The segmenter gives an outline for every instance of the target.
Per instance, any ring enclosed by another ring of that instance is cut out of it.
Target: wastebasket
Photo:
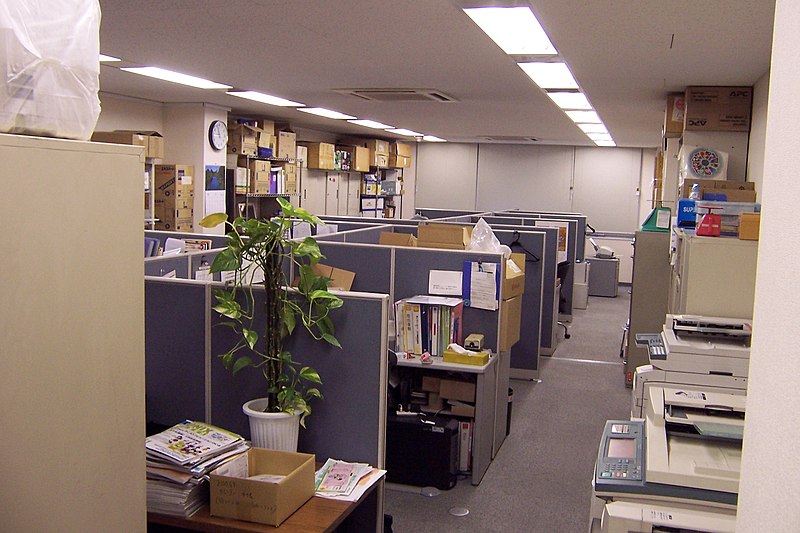
[[[507,413],[506,436],[510,435],[511,421],[512,414],[513,394],[513,388],[508,388],[508,394]]]

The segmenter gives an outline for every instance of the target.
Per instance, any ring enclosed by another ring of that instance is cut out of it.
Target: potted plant
[[[329,312],[342,305],[342,300],[327,290],[330,279],[316,274],[313,268],[323,256],[313,236],[298,241],[290,238],[292,225],[299,220],[315,226],[322,223],[319,218],[281,198],[276,198],[282,210],[280,215],[268,220],[237,218],[230,223],[225,213],[210,214],[200,222],[201,226],[210,228],[224,223],[228,228],[226,246],[215,258],[211,266],[211,272],[234,272],[233,278],[225,287],[214,292],[216,304],[213,309],[225,319],[221,324],[235,331],[235,343],[224,353],[219,355],[224,365],[235,374],[248,367],[261,371],[265,381],[265,396],[246,403],[242,408],[250,417],[251,436],[254,446],[296,450],[299,427],[311,411],[309,400],[323,397],[316,385],[322,383],[318,374],[313,368],[299,364],[285,348],[285,341],[301,326],[317,340],[340,347]],[[299,280],[295,289],[289,287],[285,265],[299,269]],[[288,434],[277,441],[271,440],[276,430],[273,423],[284,426]],[[263,294],[252,289],[256,286],[264,287]],[[268,428],[259,426],[266,420]]]

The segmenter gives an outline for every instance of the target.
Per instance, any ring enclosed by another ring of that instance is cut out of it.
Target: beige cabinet
[[[675,229],[671,261],[672,268],[668,309],[669,313],[738,318],[752,318],[754,299],[758,241],[749,241],[728,237],[703,237],[694,235],[693,231]]]
[[[137,147],[0,134],[0,210],[3,214],[3,271],[0,286],[4,299],[0,311],[0,422],[3,436],[3,488],[0,492],[3,531],[142,531],[146,529],[144,384],[144,313],[142,199],[142,147]]]

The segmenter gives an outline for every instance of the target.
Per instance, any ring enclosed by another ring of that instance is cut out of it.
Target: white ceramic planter
[[[299,429],[300,413],[291,414],[287,413],[268,413],[262,412],[268,403],[266,397],[249,401],[243,405],[243,411],[249,417],[252,446],[260,448],[265,448],[284,451],[297,452],[297,446]]]

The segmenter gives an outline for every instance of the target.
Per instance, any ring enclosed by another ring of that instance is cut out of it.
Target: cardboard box
[[[193,165],[155,165],[155,188],[156,198],[174,196],[178,198],[188,197],[193,195],[194,168]]]
[[[351,163],[350,170],[360,172],[369,172],[370,168],[370,155],[368,147],[354,146],[336,145],[336,150],[344,151],[349,153]]]
[[[422,391],[439,393],[440,389],[441,382],[441,378],[435,376],[423,375],[422,380],[421,389]]]
[[[666,103],[665,116],[663,128],[663,136],[669,138],[681,136],[683,132],[685,109],[685,95],[680,93],[668,95]]]
[[[348,291],[351,289],[355,276],[355,272],[353,272],[318,263],[311,268],[318,275],[324,276],[331,279],[329,289],[334,289]]]
[[[499,344],[499,351],[506,351],[510,350],[512,346],[518,342],[520,338],[521,312],[522,308],[521,304],[522,300],[522,294],[507,300],[502,300],[500,304],[501,320],[500,328],[501,328]]]
[[[739,217],[738,238],[742,240],[759,240],[760,224],[760,213],[741,213]]]
[[[691,178],[685,178],[681,185],[680,198],[688,198],[694,184],[697,183],[700,185],[701,193],[701,199],[704,192],[715,192],[714,189],[724,189],[724,192],[732,190],[747,191],[752,191],[754,199],[749,201],[755,201],[755,192],[754,188],[755,184],[751,182],[731,180],[720,180]]]
[[[278,526],[313,496],[315,487],[315,456],[310,454],[286,452],[259,448],[251,448],[244,454],[211,472],[210,477],[210,515],[219,516]],[[276,482],[264,481],[247,478],[256,475],[276,475],[285,477]]]
[[[252,174],[258,173],[269,172],[272,164],[268,161],[258,160],[249,160],[249,169]]]
[[[264,133],[268,135],[274,136],[275,132],[275,125],[274,121],[266,119],[258,119],[256,122],[256,127],[260,129]]]
[[[279,131],[275,134],[277,138],[276,144],[277,154],[275,157],[283,159],[292,159],[296,157],[296,133],[289,131]]]
[[[258,135],[257,147],[261,148],[265,148],[269,150],[272,150],[272,154],[274,154],[276,150],[276,137],[272,134],[266,133],[262,131]],[[269,155],[264,157],[270,157]]]
[[[389,146],[389,155],[397,155],[409,158],[413,157],[412,156],[412,148],[411,144],[399,142],[392,142]]]
[[[379,239],[379,244],[384,245],[417,247],[417,240],[414,235],[405,233],[385,232],[381,232]]]
[[[316,142],[314,143],[306,143],[307,150],[308,168],[317,169],[332,170],[335,168],[334,161],[334,157],[335,145],[328,143]]]
[[[756,192],[753,190],[745,190],[722,188],[707,189],[703,188],[701,190],[701,196],[703,200],[723,201],[732,202],[756,202]]]
[[[247,155],[253,156],[257,154],[259,129],[245,124],[229,124],[228,131],[229,137],[227,147],[227,152],[232,154]]]
[[[389,156],[385,154],[370,153],[369,160],[369,165],[372,167],[387,168],[389,164]]]
[[[147,136],[139,132],[125,131],[116,131],[104,132],[94,132],[91,137],[91,141],[98,142],[132,145],[145,147],[144,153],[145,157],[148,157],[148,141]]]
[[[426,247],[465,250],[470,241],[472,228],[469,226],[463,226],[444,224],[422,224],[418,226],[417,238],[419,247]]]
[[[296,159],[302,168],[308,168],[308,158],[307,147],[298,145],[296,148]]]
[[[157,132],[151,131],[147,132],[148,146],[146,157],[157,159],[160,159],[164,157],[164,141],[163,136]]]
[[[448,406],[451,414],[455,416],[471,417],[474,418],[475,414],[475,405],[473,404],[464,403],[459,401],[449,401]]]
[[[388,166],[394,168],[410,168],[411,164],[411,158],[402,155],[390,154],[388,161]]]
[[[442,379],[440,383],[439,394],[442,398],[447,399],[458,400],[468,402],[474,402],[475,400],[476,387],[474,382],[449,379]]]
[[[525,275],[525,253],[512,253],[510,258],[507,263],[505,272],[506,276],[502,283],[501,290],[502,298],[506,300],[524,293]]]
[[[752,87],[718,87],[697,86],[686,88],[685,95],[684,131],[734,131],[749,132],[750,124],[752,101]]]
[[[366,141],[366,146],[370,153],[370,158],[375,153],[386,155],[388,156],[390,153],[389,142],[384,140],[378,139],[370,139]]]

